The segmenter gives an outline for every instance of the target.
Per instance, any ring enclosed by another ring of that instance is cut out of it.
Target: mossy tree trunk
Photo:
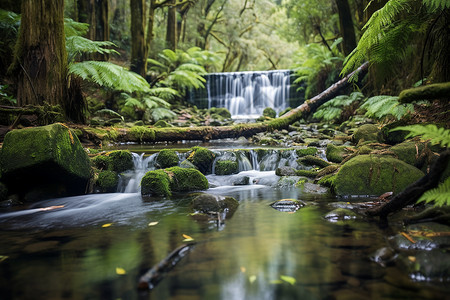
[[[37,105],[41,105],[46,102],[52,105],[60,104],[64,107],[67,88],[67,55],[65,47],[64,22],[64,0],[48,0],[42,1],[24,0],[22,3],[22,16],[19,36],[16,53],[15,70],[19,71],[18,82],[18,91],[17,100],[20,107],[28,104]]]
[[[170,1],[170,5],[168,8],[167,26],[166,35],[166,41],[168,48],[174,51],[177,49],[177,36],[178,38],[177,29],[177,15],[176,0],[172,0]]]
[[[338,10],[340,29],[341,35],[343,38],[343,43],[342,45],[343,51],[346,56],[350,54],[356,46],[356,40],[353,21],[349,3],[348,0],[336,0]]]
[[[148,45],[145,38],[145,30],[146,0],[130,0],[131,16],[131,63],[130,70],[144,77],[145,77],[146,73],[146,62],[148,53],[147,49]]]

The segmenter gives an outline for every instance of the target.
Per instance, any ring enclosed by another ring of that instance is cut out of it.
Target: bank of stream
[[[198,218],[190,209],[190,202],[198,193],[175,193],[170,197],[142,197],[137,184],[130,182],[139,171],[133,171],[119,188],[126,192],[95,194],[48,200],[0,212],[0,274],[3,279],[0,283],[0,294],[7,299],[284,299],[443,299],[448,296],[448,273],[426,278],[417,275],[411,262],[414,258],[408,252],[388,254],[390,249],[411,243],[400,234],[404,230],[400,221],[392,220],[389,227],[381,227],[359,215],[336,218],[327,214],[338,208],[349,208],[372,198],[337,198],[329,193],[279,181],[280,176],[275,175],[276,163],[261,171],[261,161],[250,161],[241,166],[238,174],[225,176],[207,175],[211,187],[205,193],[235,197],[240,205],[232,217],[225,220]],[[163,259],[175,248],[193,241],[195,246],[151,291],[141,291],[137,287],[140,276]],[[281,199],[301,200],[305,206],[287,212],[274,209],[270,204]],[[233,185],[233,178],[248,177],[248,185]],[[135,155],[138,164],[151,161],[151,156]]]

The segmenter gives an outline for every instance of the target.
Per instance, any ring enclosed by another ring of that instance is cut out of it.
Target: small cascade
[[[257,153],[253,150],[250,150],[249,152],[251,161],[252,169],[255,170],[260,170],[260,165],[258,161]]]
[[[263,155],[259,163],[261,171],[269,171],[277,169],[278,167],[289,166],[294,168],[298,168],[297,158],[298,158],[294,150],[278,151],[280,150],[269,150],[267,154]]]
[[[135,193],[139,192],[140,188],[140,184],[141,180],[146,173],[147,172],[155,169],[154,165],[157,154],[152,155],[144,158],[144,153],[140,154],[132,153],[133,157],[134,169],[120,174],[120,177],[118,187],[118,192],[125,193]]]

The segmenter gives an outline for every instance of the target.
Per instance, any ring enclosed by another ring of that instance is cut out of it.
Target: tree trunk
[[[95,11],[95,40],[100,41],[109,41],[109,37],[110,33],[109,28],[109,9],[108,0],[95,0],[95,6],[97,7]],[[97,60],[109,60],[109,54],[101,54],[97,53],[94,58]]]
[[[131,16],[131,63],[130,70],[137,73],[143,77],[145,77],[147,72],[146,68],[147,64],[146,63],[148,51],[146,49],[147,44],[145,38],[145,15],[146,13],[145,0],[130,0]]]
[[[153,30],[155,19],[156,1],[157,0],[150,0],[147,24],[146,47],[145,47],[147,52],[146,56],[147,58],[150,51],[154,36]],[[147,69],[147,59],[145,63]]]
[[[356,46],[356,40],[355,33],[353,25],[352,15],[348,1],[349,0],[336,0],[338,11],[340,27],[341,34],[343,38],[343,51],[345,56],[349,55],[353,50]]]
[[[25,0],[22,3],[22,14],[21,23],[16,55],[16,69],[20,70],[18,81],[18,91],[17,100],[20,107],[28,104],[41,105],[46,102],[52,105],[60,104],[64,106],[67,88],[66,75],[67,77],[67,55],[65,47],[64,22],[64,0],[47,0],[43,1]]]
[[[177,17],[177,9],[175,5],[177,0],[173,0],[169,3],[171,4],[168,9],[167,27],[166,36],[166,40],[168,48],[174,51],[177,49]]]

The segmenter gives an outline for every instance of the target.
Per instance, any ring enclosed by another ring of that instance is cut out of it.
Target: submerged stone
[[[231,217],[234,213],[239,205],[239,202],[235,199],[231,197],[227,197],[209,194],[201,194],[192,200],[192,204],[191,202],[192,209],[198,212],[207,214],[216,213],[226,212],[226,217]]]
[[[18,193],[23,196],[31,190],[38,189],[45,191],[38,200],[58,196],[84,194],[91,175],[91,163],[89,158],[75,134],[63,124],[55,124],[39,127],[14,130],[8,133],[5,137],[2,149],[1,161],[2,169],[2,180],[12,193]],[[47,190],[45,186],[52,186]]]
[[[358,214],[357,214],[351,210],[344,208],[336,208],[330,212],[325,215],[324,218],[331,222],[335,222],[342,221],[350,220],[358,218]]]
[[[302,207],[304,207],[306,204],[302,201],[297,200],[293,199],[284,199],[273,202],[270,206],[275,209],[282,212],[295,212]]]
[[[386,192],[393,192],[394,195],[405,189],[410,184],[416,181],[424,175],[422,171],[404,162],[389,156],[363,155],[359,155],[350,160],[343,165],[339,171],[334,181],[335,191],[339,196],[350,195],[381,195]]]

